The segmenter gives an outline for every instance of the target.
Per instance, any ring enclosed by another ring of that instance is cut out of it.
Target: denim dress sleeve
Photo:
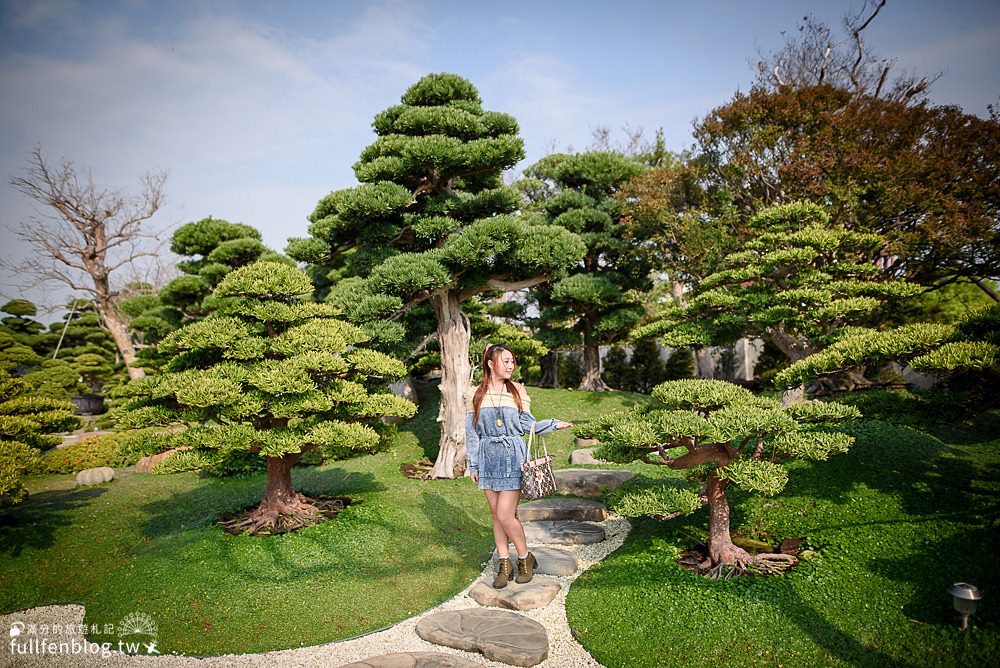
[[[471,471],[478,471],[479,467],[479,437],[476,428],[473,411],[470,410],[467,414],[466,419],[466,451],[468,467]]]
[[[535,435],[542,435],[556,430],[556,425],[559,421],[555,419],[548,419],[539,421],[531,414],[530,410],[525,410],[519,413],[522,433],[527,434],[530,432],[532,424],[535,424]]]

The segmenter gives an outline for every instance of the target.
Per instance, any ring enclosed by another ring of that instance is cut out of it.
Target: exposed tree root
[[[319,495],[315,500],[300,494],[296,494],[294,499],[287,503],[277,504],[263,502],[258,506],[225,515],[217,522],[227,532],[232,534],[273,535],[294,531],[335,518],[352,501],[345,497],[331,498],[325,495]]]
[[[709,550],[705,545],[683,552],[678,559],[678,564],[687,570],[713,580],[728,580],[736,576],[747,574],[772,575],[780,575],[800,562],[794,554],[780,553],[761,553],[753,555],[735,545],[729,545],[717,555],[715,559],[709,556]]]

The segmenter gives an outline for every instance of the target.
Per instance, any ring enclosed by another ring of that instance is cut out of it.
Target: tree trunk
[[[457,293],[446,289],[440,289],[429,298],[436,315],[438,338],[441,358],[442,376],[440,387],[441,396],[438,419],[441,426],[438,456],[428,478],[454,478],[464,474],[467,466],[465,425],[467,396],[469,391],[471,376],[471,366],[469,358],[470,334],[470,324],[468,318],[461,308]]]
[[[99,296],[95,301],[96,308],[106,328],[111,335],[122,358],[126,365],[129,378],[133,380],[144,377],[144,370],[137,363],[137,358],[135,348],[133,344],[124,319],[115,304],[107,297]]]
[[[551,350],[543,356],[540,361],[540,379],[539,386],[545,388],[559,388],[558,376],[559,356],[556,350]]]
[[[715,376],[715,364],[711,352],[708,348],[698,348],[693,351],[693,356],[695,372],[695,378],[700,379],[713,379]]]
[[[601,379],[600,355],[599,346],[592,342],[588,341],[589,337],[585,336],[581,383],[578,389],[585,391],[603,392],[612,389]]]
[[[714,471],[708,479],[707,492],[710,513],[708,546],[709,550],[709,557],[713,566],[723,564],[734,565],[742,567],[754,560],[744,549],[735,545],[732,541],[730,531],[730,514],[726,492],[728,481],[718,479]]]
[[[280,512],[299,503],[299,497],[292,487],[291,470],[300,457],[302,453],[291,453],[280,457],[266,457],[267,482],[264,497],[258,509],[261,512]]]

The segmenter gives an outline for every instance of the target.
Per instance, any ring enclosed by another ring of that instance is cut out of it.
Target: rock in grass
[[[611,490],[615,489],[627,480],[631,479],[635,475],[632,471],[618,470],[569,469],[559,469],[554,472],[557,488],[557,493],[561,494],[592,498],[599,496],[605,490]]]
[[[76,486],[84,486],[95,485],[114,480],[115,476],[113,468],[108,467],[97,467],[78,472],[76,476]]]
[[[597,522],[605,520],[608,514],[606,505],[593,500],[574,498],[550,498],[528,502],[520,505],[517,510],[517,517],[522,521],[559,520],[593,521]]]
[[[339,668],[472,668],[479,665],[460,656],[438,652],[402,652],[372,657],[362,661],[343,665]]]
[[[444,611],[428,614],[417,623],[416,632],[419,637],[429,642],[467,651],[479,651],[488,659],[517,666],[530,667],[544,661],[548,655],[548,638],[544,627],[537,622],[517,613],[501,610],[470,609]]]
[[[595,447],[591,447],[589,448],[577,449],[572,452],[569,459],[569,463],[572,465],[594,465],[602,463],[594,457]]]
[[[469,596],[483,606],[525,611],[543,607],[553,600],[560,591],[560,585],[556,582],[547,578],[536,576],[529,583],[519,584],[512,581],[505,587],[501,589],[494,589],[491,585],[484,582],[479,582],[470,589]]]

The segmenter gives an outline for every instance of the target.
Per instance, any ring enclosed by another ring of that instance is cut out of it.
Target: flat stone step
[[[545,628],[537,622],[522,615],[504,610],[484,609],[437,611],[424,617],[416,624],[416,632],[419,637],[429,642],[468,651],[480,652],[488,659],[517,666],[531,667],[547,659],[549,646]]]
[[[600,522],[607,518],[608,512],[605,504],[590,499],[570,498],[549,498],[524,503],[517,508],[517,517],[522,521],[561,520],[593,521]]]
[[[340,666],[340,668],[475,668],[478,664],[460,656],[438,652],[402,652],[383,655]]]
[[[595,446],[590,448],[586,448],[574,450],[570,455],[569,462],[572,465],[595,465],[605,463],[595,458],[594,453],[597,449]]]
[[[544,520],[546,521],[528,522],[522,523],[527,541],[531,543],[570,545],[591,544],[605,540],[606,534],[602,527],[586,523],[568,520]]]
[[[603,491],[615,489],[624,482],[632,478],[635,474],[631,471],[619,470],[579,469],[559,469],[554,472],[558,493],[568,495],[591,498],[600,496]]]
[[[489,574],[489,580],[477,582],[469,591],[469,596],[482,606],[502,608],[513,610],[525,611],[543,607],[553,600],[562,588],[557,581],[536,575],[529,583],[519,584],[513,581],[509,582],[507,586],[501,589],[494,589],[491,584],[493,575]]]
[[[574,552],[559,548],[537,546],[539,547],[529,546],[530,552],[536,557],[537,565],[535,569],[536,574],[559,576],[566,576],[574,574],[579,568],[578,558]],[[492,556],[492,562],[496,563],[498,556],[495,549]],[[510,545],[510,554],[514,555],[514,548]]]

